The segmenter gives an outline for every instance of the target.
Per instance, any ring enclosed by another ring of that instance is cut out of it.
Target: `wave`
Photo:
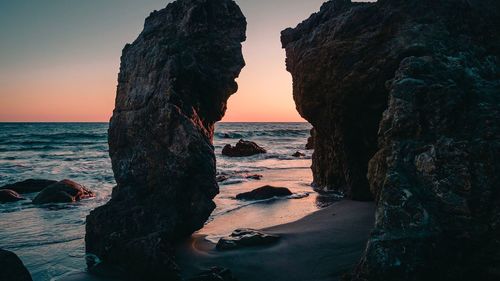
[[[42,134],[38,133],[24,134],[11,134],[6,136],[6,138],[20,138],[33,139],[52,140],[56,140],[79,139],[107,139],[107,133],[101,133],[103,132],[95,133],[90,133],[74,132],[72,133],[64,133]],[[0,140],[0,143],[6,143],[4,142]]]
[[[248,130],[242,131],[222,131],[216,132],[215,137],[221,139],[237,139],[255,137],[292,137],[309,136],[309,130],[305,129],[275,129],[273,130],[264,130],[256,131],[258,130],[252,131]]]

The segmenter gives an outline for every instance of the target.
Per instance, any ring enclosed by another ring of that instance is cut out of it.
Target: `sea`
[[[90,211],[108,201],[115,183],[108,153],[107,133],[108,123],[0,123],[0,186],[32,178],[57,180],[70,179],[86,186],[98,194],[96,198],[70,204],[54,204],[35,206],[27,200],[14,203],[0,204],[0,247],[14,252],[22,259],[35,281],[55,281],[69,274],[85,270],[85,252],[84,248],[85,218]],[[214,242],[221,237],[240,227],[262,228],[297,220],[331,203],[333,198],[316,194],[311,187],[312,177],[310,169],[312,151],[304,150],[311,127],[309,123],[217,123],[214,141],[218,174],[228,178],[220,184],[220,193],[215,199],[217,207],[203,229],[197,233]],[[267,184],[288,187],[295,194],[288,197],[253,202],[236,200],[235,195],[241,192],[248,191]],[[241,139],[253,141],[267,149],[268,153],[249,157],[233,158],[221,156],[223,145],[236,143]],[[261,180],[247,179],[252,174],[263,175]],[[291,155],[298,151],[306,155],[298,158]],[[26,194],[27,199],[31,199],[37,194]]]

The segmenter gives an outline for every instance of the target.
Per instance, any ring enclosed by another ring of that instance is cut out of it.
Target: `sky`
[[[97,122],[108,121],[112,114],[114,103],[121,51],[124,45],[133,41],[143,28],[144,19],[154,10],[162,9],[171,1],[163,0],[44,0],[0,0],[0,121],[35,121],[39,122],[56,121],[66,122],[75,121]],[[239,91],[230,98],[226,115],[223,120],[229,122],[254,121],[281,122],[304,121],[297,113],[292,96],[292,77],[285,69],[285,54],[280,42],[280,31],[287,27],[293,27],[319,9],[324,0],[236,0],[247,18],[247,40],[243,45],[243,52],[247,64],[237,81],[239,85]]]

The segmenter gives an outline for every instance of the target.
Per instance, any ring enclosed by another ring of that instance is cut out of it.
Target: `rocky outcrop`
[[[282,187],[275,187],[267,185],[262,187],[261,187],[248,192],[241,193],[236,195],[236,199],[241,200],[260,200],[269,199],[275,197],[280,197],[289,196],[293,194],[288,188]]]
[[[261,231],[252,229],[236,229],[232,234],[227,237],[221,238],[218,242],[216,246],[217,250],[231,250],[248,247],[264,246],[268,245],[273,244],[279,241],[280,237],[277,235],[265,233]]]
[[[69,203],[76,202],[81,200],[95,197],[95,194],[90,190],[84,186],[73,181],[66,179],[48,186],[39,193],[33,200],[33,204],[61,203]]]
[[[22,200],[26,200],[22,197],[16,192],[12,190],[6,189],[0,189],[0,203],[7,203],[14,202]]]
[[[121,268],[130,274],[138,274],[141,280],[177,280],[177,268],[173,260],[172,243],[201,228],[215,207],[213,199],[218,192],[214,150],[212,143],[215,122],[221,119],[225,113],[227,98],[238,90],[235,80],[244,65],[240,42],[245,40],[246,21],[238,6],[232,0],[177,0],[162,10],[153,12],[146,20],[144,30],[134,42],[125,47],[122,54],[115,109],[110,123],[109,134],[110,155],[117,186],[114,190],[110,202],[94,211],[87,217],[86,234],[86,252],[98,258],[89,259],[89,266],[101,261]]]
[[[223,147],[222,154],[223,155],[230,157],[243,157],[252,156],[254,155],[266,153],[267,151],[254,142],[242,140],[240,140],[234,147],[229,144]]]
[[[0,248],[0,280],[11,281],[32,281],[32,277],[22,262],[17,255],[9,251],[4,250]]]
[[[319,12],[295,28],[282,31],[282,41],[287,53],[287,68],[292,74],[294,82],[294,97],[300,114],[314,125],[315,133],[313,165],[314,180],[317,185],[345,192],[351,198],[364,200],[373,195],[377,201],[376,222],[365,253],[352,278],[356,280],[494,280],[499,279],[500,257],[500,162],[496,161],[500,156],[500,38],[496,27],[500,24],[500,3],[496,1],[458,0],[422,1],[381,0],[376,3],[352,3],[346,0],[336,0],[325,3]]]
[[[21,194],[28,193],[33,193],[42,191],[42,190],[48,186],[57,182],[57,181],[52,180],[38,179],[30,179],[4,186],[0,188],[1,189],[9,189]]]

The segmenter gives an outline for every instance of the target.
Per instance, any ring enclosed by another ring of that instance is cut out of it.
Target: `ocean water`
[[[0,248],[11,250],[20,256],[30,271],[35,281],[55,280],[69,273],[85,270],[84,255],[85,216],[93,209],[107,202],[115,184],[108,155],[107,134],[108,123],[0,123],[0,186],[30,178],[41,178],[59,180],[67,178],[83,184],[97,193],[97,198],[70,204],[57,204],[38,207],[30,204],[29,200],[0,205]],[[310,184],[312,180],[310,169],[312,152],[303,150],[311,127],[308,123],[218,123],[214,143],[219,174],[226,175],[229,179],[220,183],[220,193],[215,200],[217,207],[205,228],[199,231],[213,241],[238,227],[265,227],[298,219],[322,207],[328,201],[313,192]],[[252,202],[237,201],[234,196],[238,193],[250,190],[265,184],[289,187],[296,194],[290,198]],[[220,155],[224,144],[234,144],[240,139],[254,141],[266,148],[269,153],[243,158],[231,158]],[[250,180],[245,177],[251,174],[260,174],[264,176],[262,180]],[[296,158],[291,155],[297,151],[305,153],[306,157]],[[31,199],[37,194],[27,194],[26,198]]]

